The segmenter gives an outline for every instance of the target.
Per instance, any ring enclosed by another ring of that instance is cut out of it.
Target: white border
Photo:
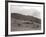
[[[25,4],[17,3],[13,3],[9,2],[8,5],[8,35],[17,34],[21,34],[32,33],[42,33],[43,31],[43,11],[41,14],[41,30],[37,30],[29,31],[19,31],[11,32],[11,14],[10,9],[10,5],[27,5],[31,6],[29,5],[35,6],[39,6],[43,7],[43,5],[39,4]]]

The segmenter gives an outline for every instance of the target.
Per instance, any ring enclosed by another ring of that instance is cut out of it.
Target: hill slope
[[[28,16],[16,13],[11,13],[11,17],[12,17],[16,19],[22,20],[31,21],[36,22],[41,24],[41,20],[35,17],[27,15]]]

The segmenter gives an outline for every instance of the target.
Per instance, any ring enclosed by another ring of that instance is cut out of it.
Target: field
[[[16,13],[11,13],[11,31],[23,31],[36,30],[40,30],[41,28],[41,19],[35,18],[37,17],[30,16],[26,15],[28,16],[24,15],[23,15]]]

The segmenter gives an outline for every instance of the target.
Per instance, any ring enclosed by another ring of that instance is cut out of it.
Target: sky
[[[10,7],[11,14],[12,13],[18,13],[24,15],[35,16],[33,17],[41,18],[41,14],[43,11],[43,7],[41,6],[36,6],[26,5],[22,4],[24,5],[15,5],[11,4]]]

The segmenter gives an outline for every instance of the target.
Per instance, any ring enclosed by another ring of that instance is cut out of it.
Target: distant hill
[[[16,13],[11,13],[11,17],[15,18],[16,19],[28,21],[31,21],[36,22],[41,24],[41,19],[39,19],[35,17],[27,15],[24,15]]]

